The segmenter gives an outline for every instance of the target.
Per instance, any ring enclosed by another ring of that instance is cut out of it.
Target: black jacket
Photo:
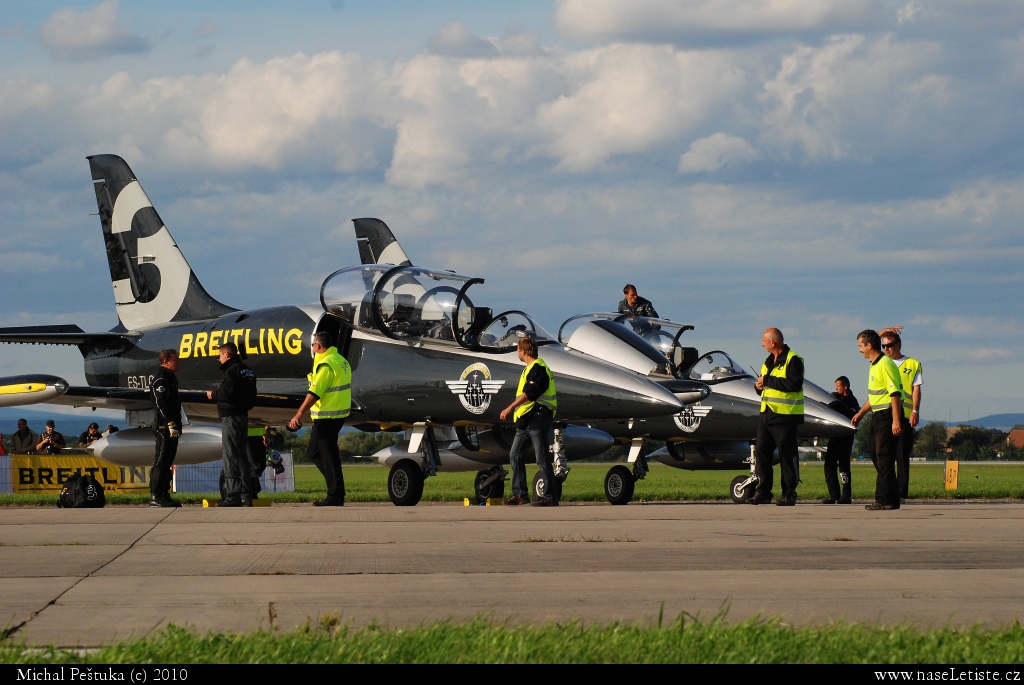
[[[658,315],[650,301],[642,297],[638,296],[634,305],[630,307],[625,299],[621,300],[618,306],[618,313],[623,314],[630,314],[636,316],[640,316],[654,318],[658,318]]]
[[[852,418],[860,409],[860,404],[852,393],[848,395],[842,395],[837,392],[830,393],[835,399],[827,405],[828,407],[842,414],[848,418]]]
[[[157,410],[157,425],[164,428],[171,423],[175,424],[179,431],[182,425],[181,406],[178,390],[178,383],[175,373],[161,365],[151,384],[151,390]]]
[[[213,397],[217,403],[218,415],[221,418],[233,416],[248,416],[248,409],[242,405],[244,386],[243,375],[255,378],[254,373],[237,356],[230,359],[219,367],[225,372],[222,380]]]
[[[775,356],[770,353],[765,361],[767,371],[764,377],[764,387],[785,392],[802,391],[804,379],[804,366],[800,357],[795,356],[786,368],[786,375],[783,379],[769,375],[776,365]],[[770,425],[798,425],[804,423],[804,415],[777,414],[767,407],[761,413],[761,422]],[[780,362],[785,362],[791,348],[785,344],[779,358]],[[757,391],[760,396],[762,391]]]

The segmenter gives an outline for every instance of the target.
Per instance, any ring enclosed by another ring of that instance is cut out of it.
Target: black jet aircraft
[[[631,444],[627,462],[633,466],[615,465],[606,473],[605,494],[612,504],[626,504],[632,499],[636,480],[646,478],[649,458],[675,468],[691,470],[749,470],[749,475],[737,476],[730,487],[733,500],[739,502],[750,496],[758,483],[752,470],[751,448],[760,418],[760,398],[754,387],[755,378],[723,351],[714,350],[701,354],[696,348],[684,346],[683,334],[695,328],[665,320],[617,314],[587,314],[570,318],[559,328],[558,340],[565,348],[626,368],[672,389],[686,406],[678,414],[647,419],[632,418],[589,422],[588,427],[611,435],[616,442]],[[821,388],[805,380],[805,421],[797,434],[802,438],[824,438],[848,435],[855,429],[847,418],[826,406],[833,398]],[[357,221],[356,229],[362,263],[412,263],[388,227],[378,220]],[[402,444],[373,454],[380,464],[388,466],[401,456]],[[666,446],[646,456],[641,451],[643,440],[665,441]],[[465,454],[453,440],[449,448],[457,458]],[[543,494],[544,483],[537,478],[534,483],[536,494]],[[492,448],[492,457],[496,459],[500,444]],[[568,435],[579,428],[571,425],[565,429]]]
[[[711,389],[710,396],[687,406],[675,416],[630,420],[596,421],[589,426],[609,433],[621,442],[632,441],[629,459],[632,470],[623,465],[613,466],[605,477],[606,497],[614,504],[625,504],[632,498],[636,480],[646,477],[648,460],[654,460],[674,468],[690,470],[734,470],[750,468],[750,475],[737,476],[731,484],[731,498],[738,503],[751,496],[758,483],[752,472],[751,448],[760,418],[760,397],[755,388],[755,378],[724,351],[716,350],[700,353],[696,348],[683,345],[683,334],[695,328],[667,320],[616,314],[587,314],[568,319],[559,329],[558,340],[568,348],[655,377],[662,373],[677,379],[688,379],[708,384]],[[834,399],[829,393],[805,379],[805,421],[797,431],[800,439],[848,436],[855,430],[848,418],[826,406]],[[642,439],[665,441],[666,446],[646,456],[639,454]]]
[[[193,423],[217,422],[216,407],[204,394],[219,385],[218,347],[231,340],[258,377],[259,400],[248,416],[251,424],[282,425],[292,416],[306,394],[311,335],[322,330],[330,333],[353,368],[351,425],[364,430],[412,430],[413,454],[392,466],[388,490],[395,504],[412,505],[420,500],[425,476],[434,475],[441,463],[434,427],[453,427],[472,448],[475,430],[499,424],[499,411],[513,400],[522,369],[515,350],[519,336],[534,336],[558,382],[560,416],[578,423],[631,417],[635,420],[677,414],[683,405],[671,391],[636,373],[566,349],[522,311],[492,312],[473,303],[467,291],[484,279],[404,265],[364,264],[337,271],[322,283],[319,304],[239,310],[215,300],[202,286],[125,160],[110,154],[89,157],[119,324],[108,332],[86,332],[74,325],[0,328],[0,343],[76,345],[83,355],[86,386],[74,386],[59,377],[37,374],[0,378],[0,407],[42,403],[126,410],[126,424],[136,426],[93,444],[94,455],[121,463],[148,463],[152,456],[153,405],[149,389],[159,349],[176,349],[180,355],[179,385],[185,413]],[[177,463],[196,463],[220,457],[217,431],[186,425],[178,452]]]

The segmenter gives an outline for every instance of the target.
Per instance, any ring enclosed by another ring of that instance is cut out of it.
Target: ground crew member
[[[515,400],[500,413],[500,420],[505,421],[511,413],[516,429],[510,455],[510,464],[513,470],[512,497],[505,501],[506,505],[530,504],[529,489],[526,480],[525,454],[527,439],[532,443],[540,471],[546,487],[546,495],[537,497],[533,504],[540,506],[558,506],[558,499],[553,496],[555,490],[552,463],[553,459],[550,449],[553,420],[557,411],[556,387],[552,373],[543,360],[538,358],[537,344],[532,338],[524,337],[519,340],[517,348],[519,358],[526,366],[522,372]]]
[[[882,352],[893,360],[900,372],[902,386],[904,391],[903,404],[904,425],[901,433],[896,465],[897,482],[902,504],[908,496],[909,484],[909,468],[915,435],[915,429],[919,422],[923,379],[923,367],[919,361],[903,355],[901,349],[901,338],[899,332],[903,326],[899,326],[883,330],[880,334]]]
[[[848,436],[830,438],[826,450],[824,465],[824,475],[829,494],[826,498],[821,500],[822,504],[852,504],[852,483],[850,465],[851,453],[855,438],[855,433]],[[850,390],[850,380],[845,376],[840,376],[835,381],[836,392],[831,393],[835,399],[827,406],[851,419],[859,409],[859,403]]]
[[[894,362],[880,351],[880,337],[874,330],[864,330],[857,336],[858,348],[862,355],[870,361],[868,385],[868,398],[851,420],[855,427],[870,410],[872,415],[871,436],[873,447],[872,457],[877,473],[875,495],[875,502],[865,506],[869,510],[895,510],[900,508],[900,500],[894,467],[902,428],[902,404],[903,394],[899,371]]]
[[[217,506],[232,507],[251,507],[253,496],[250,460],[248,452],[247,435],[249,388],[256,383],[255,373],[238,358],[237,345],[228,341],[219,346],[220,369],[225,373],[216,391],[207,391],[207,398],[217,400],[218,415],[222,422],[224,498]]]
[[[761,344],[769,353],[755,383],[756,390],[761,397],[760,418],[755,445],[755,474],[759,481],[755,494],[745,501],[750,504],[766,504],[772,501],[773,476],[772,459],[775,448],[779,451],[782,488],[782,496],[775,502],[779,506],[794,506],[797,500],[798,458],[797,429],[804,421],[804,364],[802,358],[785,345],[782,332],[776,328],[768,328],[762,335]]]
[[[313,335],[311,346],[314,357],[312,373],[308,375],[309,387],[306,398],[289,423],[291,430],[302,428],[301,417],[309,409],[313,425],[310,432],[307,454],[323,475],[327,486],[326,499],[313,502],[314,506],[344,506],[345,489],[338,445],[338,435],[350,413],[352,372],[349,364],[332,343],[330,335],[324,331]]]
[[[150,507],[176,508],[182,505],[171,499],[169,494],[172,478],[172,471],[182,427],[182,415],[176,375],[180,362],[178,352],[173,349],[164,349],[158,355],[159,367],[150,387],[156,408],[156,423],[153,428],[156,437],[154,463],[150,478],[151,490],[151,498]]]

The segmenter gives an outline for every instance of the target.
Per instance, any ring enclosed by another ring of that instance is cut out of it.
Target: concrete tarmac
[[[860,504],[844,506],[802,503],[795,507],[718,504],[566,504],[558,508],[478,507],[434,503],[399,509],[389,504],[353,504],[340,509],[288,504],[249,509],[107,507],[100,510],[0,509],[0,618],[15,643],[87,647],[150,634],[172,623],[205,631],[289,630],[310,621],[337,620],[354,625],[410,626],[449,618],[461,621],[478,615],[512,623],[578,620],[600,623],[668,621],[682,613],[707,619],[723,612],[729,622],[756,616],[777,616],[787,623],[819,625],[839,621],[886,625],[910,623],[926,626],[1003,626],[1024,617],[1024,506],[1020,503],[912,503],[895,512],[869,512]]]

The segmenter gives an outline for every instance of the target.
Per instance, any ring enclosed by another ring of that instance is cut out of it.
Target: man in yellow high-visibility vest
[[[537,497],[533,504],[539,506],[558,506],[558,500],[552,496],[554,479],[552,466],[553,456],[549,448],[554,416],[557,410],[556,388],[552,373],[543,360],[538,358],[537,345],[533,339],[526,337],[519,339],[517,350],[519,358],[526,366],[522,372],[515,400],[499,414],[502,422],[512,415],[516,428],[510,455],[510,465],[513,471],[512,496],[503,503],[509,505],[530,504],[530,500],[525,467],[525,453],[527,440],[532,442],[538,466],[547,488],[547,494]]]
[[[769,352],[754,386],[761,397],[760,419],[755,446],[755,473],[759,481],[755,494],[746,500],[748,504],[766,504],[772,501],[773,474],[772,457],[776,447],[779,451],[782,491],[782,496],[775,502],[779,506],[794,506],[797,500],[798,466],[797,429],[804,421],[804,366],[802,358],[785,345],[782,332],[776,328],[769,328],[763,332],[761,344]]]
[[[309,386],[306,397],[298,410],[288,424],[291,429],[296,430],[302,426],[301,418],[308,409],[313,422],[306,455],[324,476],[327,488],[327,498],[313,502],[314,506],[344,506],[346,494],[338,444],[338,435],[350,413],[352,373],[350,365],[334,345],[329,334],[325,332],[317,332],[312,336],[311,349],[314,355],[313,372],[308,376]]]
[[[896,464],[897,481],[902,504],[908,496],[910,456],[913,450],[914,430],[919,423],[923,381],[923,368],[921,362],[902,354],[901,325],[880,332],[881,348],[884,354],[891,358],[899,370],[904,393],[903,400],[903,414],[904,422]]]
[[[873,449],[872,458],[877,471],[875,497],[875,502],[865,506],[869,510],[895,510],[900,508],[900,499],[895,470],[895,464],[903,422],[902,400],[903,393],[899,370],[891,359],[882,353],[880,337],[874,330],[864,330],[857,337],[859,352],[870,361],[868,385],[868,398],[851,420],[854,426],[858,426],[863,417],[870,411],[872,416],[871,435]]]

